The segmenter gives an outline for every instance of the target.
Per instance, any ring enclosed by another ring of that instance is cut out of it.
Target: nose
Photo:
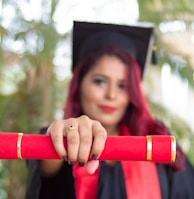
[[[117,94],[116,87],[113,85],[109,85],[109,86],[106,91],[106,97],[107,99],[111,99],[111,100],[116,98]]]

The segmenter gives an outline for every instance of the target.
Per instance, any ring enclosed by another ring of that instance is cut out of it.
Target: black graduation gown
[[[34,160],[30,160],[28,163],[28,176],[26,188],[26,192],[25,199],[54,199],[52,198],[61,199],[76,199],[75,195],[74,180],[72,174],[72,167],[68,163],[64,163],[63,167],[61,169],[55,177],[49,178],[41,178],[39,174],[38,167],[38,161]],[[192,166],[188,160],[186,160],[185,165],[185,170],[182,172],[176,172],[172,170],[172,167],[165,165],[157,165],[157,169],[160,185],[162,199],[194,199],[194,170]],[[121,167],[119,165],[116,174],[115,173],[118,183],[118,187],[125,189],[124,183],[119,183],[122,181],[123,177],[121,172],[118,172]],[[104,169],[101,169],[100,176],[103,176],[105,175]],[[115,191],[115,195],[119,191],[116,187],[116,183],[115,185],[115,189],[110,189]],[[103,178],[110,182],[108,184],[114,182],[109,178]],[[102,180],[99,183],[99,187],[103,186]],[[124,199],[125,195],[120,198]],[[120,193],[120,197],[124,192]],[[108,192],[106,193],[110,192],[108,190],[104,190]],[[103,177],[99,177],[100,180]],[[107,184],[107,182],[104,183]]]
[[[75,192],[74,183],[74,179],[72,173],[72,167],[66,162],[64,162],[63,166],[60,170],[54,177],[50,178],[45,178],[41,177],[39,172],[37,160],[27,160],[28,172],[28,176],[27,180],[26,189],[25,199],[76,199]],[[159,164],[157,166],[156,164],[162,199],[194,199],[194,169],[188,159],[186,159],[185,164],[185,170],[181,172],[174,171],[170,165],[165,165]],[[108,166],[102,162],[101,165],[98,187],[98,199],[108,199],[113,197],[114,195],[115,199],[125,199],[126,195],[124,179],[122,169],[120,163],[117,163],[114,169]],[[110,189],[113,194],[109,195]],[[44,130],[40,133],[45,133],[45,128]],[[111,186],[107,186],[108,183]]]

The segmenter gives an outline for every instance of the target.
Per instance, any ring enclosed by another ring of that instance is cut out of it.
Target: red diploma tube
[[[174,136],[162,135],[153,135],[151,136],[108,136],[106,142],[105,147],[102,153],[99,157],[99,160],[119,160],[142,161],[150,161],[160,163],[170,163],[175,161],[176,153],[176,141]],[[60,159],[60,158],[55,151],[52,143],[50,135],[29,134],[25,134],[14,132],[0,132],[0,159],[49,159]],[[64,136],[64,146],[67,146],[66,138]]]

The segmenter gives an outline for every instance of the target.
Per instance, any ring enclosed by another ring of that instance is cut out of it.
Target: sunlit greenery
[[[71,51],[69,43],[70,29],[62,34],[58,32],[55,16],[60,1],[50,0],[41,0],[41,15],[33,18],[30,17],[33,10],[28,9],[24,14],[24,6],[34,2],[27,0],[14,1],[12,0],[1,0],[0,3],[0,107],[0,131],[32,133],[38,133],[39,128],[48,124],[54,119],[60,116],[63,107],[70,75],[69,67],[71,66]],[[187,29],[191,27],[194,16],[193,4],[192,0],[183,1],[179,0],[168,1],[166,0],[153,0],[149,1],[139,0],[139,20],[153,22],[156,27],[156,37],[158,61],[158,67],[162,66],[165,62],[171,66],[172,70],[177,72],[181,78],[187,79],[190,85],[194,90],[193,71],[193,66],[188,57],[183,54],[179,54],[183,61],[174,58],[177,54],[174,48],[170,48],[162,39],[165,33],[161,32],[159,27],[162,22],[177,20],[182,20],[186,25]],[[22,199],[25,187],[26,169],[25,161],[0,161],[0,199]],[[176,135],[188,156],[194,162],[192,154],[194,143],[192,131],[186,122],[182,120],[179,116],[175,115],[161,105],[154,101],[148,96],[149,103],[152,111],[155,116],[165,122]],[[72,8],[77,6],[76,2],[72,1],[71,7],[67,9],[69,14]],[[112,4],[112,0],[104,0],[104,3]],[[103,8],[103,2],[98,7]],[[92,12],[96,12],[93,8]],[[147,85],[151,85],[151,81]]]

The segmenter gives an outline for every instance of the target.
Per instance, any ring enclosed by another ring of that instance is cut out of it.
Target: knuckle
[[[105,140],[107,137],[107,135],[105,131],[103,130],[102,130],[98,132],[98,137],[101,139]]]
[[[84,144],[85,144],[89,145],[91,142],[91,141],[90,137],[86,136],[82,136],[81,138],[81,142]]]
[[[62,123],[62,120],[54,120],[51,125],[58,125]]]
[[[49,131],[51,131],[57,129],[59,126],[59,128],[63,126],[64,120],[55,120],[49,125],[48,130]]]
[[[105,129],[99,121],[95,121],[93,126],[95,130],[95,135],[100,139],[105,140],[107,137],[107,133]]]
[[[53,142],[56,143],[60,142],[60,138],[58,134],[53,134],[52,137]]]
[[[79,119],[82,123],[83,121],[86,125],[88,122],[88,124],[92,122],[92,120],[86,115],[82,115],[82,117],[81,115]]]
[[[77,136],[76,135],[72,135],[68,137],[68,143],[74,145],[78,145],[79,144],[79,140]]]
[[[74,124],[76,122],[76,118],[70,118],[66,120],[66,123],[69,124]]]
[[[103,128],[102,124],[98,121],[96,120],[94,120],[94,125],[98,127],[102,127]]]

